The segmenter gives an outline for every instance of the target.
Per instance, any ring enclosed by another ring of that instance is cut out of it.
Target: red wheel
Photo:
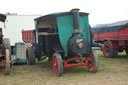
[[[118,50],[119,49],[112,49],[112,48],[109,42],[107,41],[104,42],[104,47],[103,51],[104,57],[108,58],[112,57],[117,56]]]
[[[109,56],[110,52],[110,50],[109,46],[105,44],[104,47],[104,52],[105,56]]]
[[[6,50],[5,63],[5,74],[8,75],[9,75],[10,69],[10,54],[9,49],[6,49]]]
[[[63,67],[62,58],[60,54],[58,53],[54,53],[53,56],[53,71],[55,75],[59,77],[59,75],[60,77],[63,71]]]
[[[93,49],[92,51],[89,55],[88,60],[88,70],[91,72],[97,72],[98,68],[98,56]]]

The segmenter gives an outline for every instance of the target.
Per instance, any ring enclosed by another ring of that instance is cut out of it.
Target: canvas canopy
[[[101,26],[96,26],[92,28],[93,32],[100,33],[109,32],[113,32],[118,31],[128,26],[128,20],[124,20],[126,21],[121,21],[110,24],[100,25]]]

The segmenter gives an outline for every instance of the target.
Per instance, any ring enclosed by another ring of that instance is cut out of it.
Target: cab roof
[[[61,12],[59,13],[55,13],[42,16],[34,19],[36,21],[37,21],[44,18],[52,16],[58,17],[56,16],[62,16],[71,15],[73,13],[71,12]],[[79,11],[79,15],[82,16],[88,16],[89,14],[90,13],[80,12]]]

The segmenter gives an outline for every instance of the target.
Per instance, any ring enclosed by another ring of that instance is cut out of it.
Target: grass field
[[[128,85],[128,56],[125,55],[125,53],[119,54],[120,55],[114,58],[104,58],[102,52],[98,51],[97,52],[99,56],[99,69],[97,73],[92,73],[88,72],[88,71],[87,67],[83,66],[79,67],[75,67],[69,68],[64,69],[63,75],[60,77],[58,77],[54,76],[52,69],[52,62],[43,61],[39,62],[36,62],[36,64],[31,66],[27,65],[16,65],[12,67],[11,72],[9,76],[4,75],[4,65],[0,65],[0,85]]]

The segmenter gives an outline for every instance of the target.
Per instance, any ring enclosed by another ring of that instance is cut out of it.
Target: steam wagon
[[[69,12],[57,13],[56,13],[43,16],[40,17],[35,19],[35,25],[36,29],[32,30],[23,30],[22,33],[22,37],[23,41],[27,43],[31,43],[32,45],[31,47],[27,48],[26,52],[27,62],[29,64],[34,64],[35,62],[35,56],[38,60],[42,60],[44,57],[48,57],[50,61],[51,59],[53,62],[53,71],[56,76],[60,76],[62,73],[64,68],[76,66],[88,66],[88,70],[91,72],[96,72],[98,69],[98,57],[95,52],[91,47],[93,43],[91,38],[92,34],[90,30],[90,28],[88,20],[88,13],[80,12],[79,13],[79,9],[74,9]]]
[[[103,51],[104,57],[108,58],[117,56],[118,52],[123,52],[125,49],[125,51],[128,56],[128,20],[124,20],[126,21],[121,21],[110,24],[99,26],[93,27],[94,37],[95,38],[93,38],[96,43],[104,44],[103,45],[102,49]]]
[[[11,61],[11,53],[10,40],[8,38],[4,38],[3,40],[2,28],[0,28],[0,64],[5,64],[5,74],[7,74],[8,75],[10,71]],[[2,14],[0,14],[0,20],[1,22],[5,22],[6,16]]]

